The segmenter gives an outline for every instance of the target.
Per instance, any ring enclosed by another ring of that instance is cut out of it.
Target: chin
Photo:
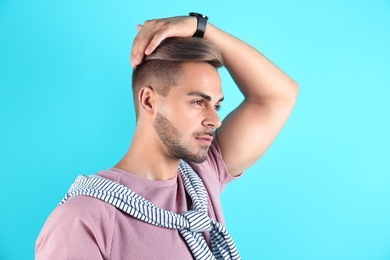
[[[207,153],[203,155],[197,154],[185,156],[182,158],[180,159],[184,159],[183,160],[195,163],[204,163],[202,162],[206,161],[208,153]]]
[[[199,158],[192,160],[188,160],[191,162],[199,164],[205,162],[207,158],[207,157],[203,158]]]
[[[202,163],[207,160],[208,155],[209,147],[204,147],[201,149],[194,150],[193,152],[190,150],[183,147],[185,146],[178,146],[174,147],[170,147],[168,148],[172,148],[168,150],[171,155],[179,159],[181,159],[188,162],[198,163]],[[171,149],[174,148],[176,149]]]

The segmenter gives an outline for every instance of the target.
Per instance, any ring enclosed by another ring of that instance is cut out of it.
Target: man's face
[[[217,113],[217,111],[222,102],[223,97],[220,78],[216,68],[206,63],[194,62],[192,63],[187,63],[183,65],[183,77],[179,82],[178,86],[172,87],[167,96],[165,97],[158,95],[156,107],[158,111],[155,116],[153,125],[157,134],[166,147],[169,154],[173,157],[199,163],[203,162],[207,157],[208,150],[214,137],[214,130],[221,125],[221,121]]]

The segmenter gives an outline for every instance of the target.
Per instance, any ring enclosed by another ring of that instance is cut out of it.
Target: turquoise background
[[[299,99],[290,119],[267,153],[239,180],[229,185],[222,197],[228,227],[244,259],[324,259],[328,260],[363,259],[390,259],[390,171],[389,160],[390,32],[390,1],[384,1],[198,1],[46,1],[0,0],[0,165],[1,177],[0,202],[0,259],[33,259],[35,240],[46,219],[79,173],[91,174],[114,165],[127,150],[134,128],[134,115],[131,96],[129,54],[137,23],[142,23],[147,19],[185,14],[195,11],[207,14],[212,23],[252,44],[292,77],[301,85]],[[222,118],[243,99],[225,70],[221,70],[226,98],[221,114]]]

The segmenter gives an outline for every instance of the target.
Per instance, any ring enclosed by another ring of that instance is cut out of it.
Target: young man
[[[225,227],[219,197],[225,185],[239,175],[261,157],[278,133],[287,119],[294,105],[298,91],[298,85],[256,50],[242,41],[208,23],[206,16],[192,13],[187,16],[146,21],[143,26],[138,26],[139,31],[134,41],[131,56],[131,63],[134,68],[133,79],[133,94],[137,120],[137,125],[129,150],[115,167],[98,173],[99,178],[95,176],[80,176],[58,208],[51,214],[38,238],[36,246],[36,259],[240,259],[239,255],[231,238]],[[237,84],[245,99],[222,123],[217,112],[223,100],[221,82],[217,69],[223,63]]]

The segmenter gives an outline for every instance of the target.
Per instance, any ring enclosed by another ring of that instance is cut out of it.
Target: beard
[[[164,143],[170,155],[171,155],[179,159],[196,163],[201,163],[205,161],[207,157],[209,146],[205,145],[201,146],[199,151],[196,153],[191,152],[179,142],[183,135],[180,132],[165,116],[158,112],[155,120],[153,124],[154,128],[162,142]],[[209,135],[213,135],[214,131],[211,130],[200,133],[196,133],[193,135],[194,137],[206,134]]]

